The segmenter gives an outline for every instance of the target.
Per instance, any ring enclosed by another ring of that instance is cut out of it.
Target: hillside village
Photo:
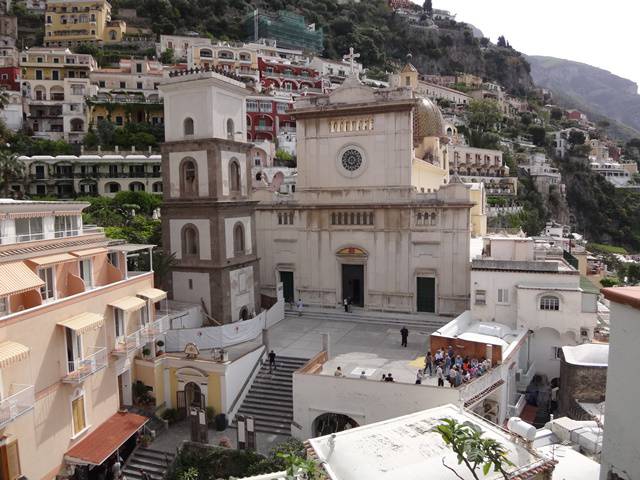
[[[2,478],[101,480],[292,479],[419,479],[428,470],[437,478],[636,479],[640,472],[631,425],[640,419],[626,408],[638,389],[617,373],[636,359],[638,291],[640,280],[640,139],[619,139],[610,123],[556,103],[552,91],[534,86],[526,60],[502,37],[493,45],[476,27],[457,21],[456,13],[404,0],[293,2],[182,4],[96,0],[7,1],[0,5],[0,185],[0,444]]]

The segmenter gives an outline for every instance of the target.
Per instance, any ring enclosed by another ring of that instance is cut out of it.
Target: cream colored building
[[[27,125],[33,132],[33,136],[53,140],[64,140],[71,143],[80,143],[88,130],[88,114],[84,98],[93,94],[89,78],[89,73],[97,67],[96,63],[91,55],[73,53],[67,48],[49,48],[37,47],[21,52],[20,64],[22,71],[21,86]]]
[[[106,0],[46,0],[44,45],[49,47],[74,46],[85,44],[94,44],[101,45],[105,43],[114,43],[121,42],[126,31],[126,22],[119,20],[111,21],[111,4]]]
[[[260,77],[258,67],[258,56],[255,46],[248,44],[234,44],[226,42],[214,44],[207,43],[191,45],[187,52],[187,63],[189,68],[201,67],[210,68],[219,68],[227,72],[236,74],[242,78],[248,79],[258,83]]]
[[[449,181],[449,160],[439,140],[444,135],[442,115],[430,100],[418,98],[408,89],[378,90],[364,86],[353,75],[328,96],[308,97],[296,102],[294,112],[297,122],[297,175],[295,195],[282,195],[264,190],[254,194],[260,201],[256,216],[263,293],[273,295],[278,282],[283,282],[285,300],[302,299],[305,304],[331,307],[340,306],[345,298],[350,298],[354,306],[375,310],[448,314],[460,313],[467,307],[469,288],[469,265],[468,258],[472,202],[469,187],[457,181]]]
[[[437,84],[424,81],[419,79],[419,73],[414,66],[408,62],[399,73],[391,75],[389,81],[390,87],[407,87],[412,89],[421,95],[433,100],[446,100],[456,105],[467,105],[472,99],[470,96],[462,92]]]
[[[166,318],[159,306],[166,293],[153,288],[153,272],[132,267],[138,261],[127,257],[133,252],[150,251],[153,246],[109,242],[100,228],[83,225],[81,211],[89,204],[77,202],[26,202],[0,200],[0,253],[0,374],[1,378],[0,423],[3,438],[0,447],[0,460],[7,478],[25,477],[42,479],[65,478],[82,470],[92,470],[102,464],[110,453],[124,444],[130,445],[148,418],[128,413],[117,413],[120,409],[133,403],[134,359],[143,355],[152,360],[157,355],[156,340],[166,329]]]

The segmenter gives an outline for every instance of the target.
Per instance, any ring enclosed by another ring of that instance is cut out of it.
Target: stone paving
[[[307,319],[303,316],[286,318],[268,330],[270,347],[279,355],[306,358],[310,358],[319,352],[322,347],[322,333],[328,333],[330,337],[330,347],[332,356],[348,353],[358,352],[363,353],[373,353],[390,360],[414,360],[417,356],[426,354],[428,334],[409,331],[408,347],[403,349],[400,345],[400,333],[398,328],[379,325],[370,325],[346,321],[319,321],[315,319]]]

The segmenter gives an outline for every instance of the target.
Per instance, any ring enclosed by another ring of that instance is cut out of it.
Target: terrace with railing
[[[33,385],[11,384],[5,397],[0,402],[0,428],[4,427],[22,415],[32,410],[35,404],[35,390]]]
[[[62,378],[62,383],[68,383],[75,384],[83,382],[83,381],[106,367],[108,363],[107,358],[107,349],[104,347],[88,347],[88,354],[82,358],[75,359],[67,362],[67,373]]]

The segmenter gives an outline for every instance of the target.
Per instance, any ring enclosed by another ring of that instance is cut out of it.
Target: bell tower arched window
[[[183,227],[182,232],[182,252],[183,256],[188,256],[195,257],[199,256],[199,241],[198,232],[197,228],[193,225],[190,224]]]
[[[233,235],[234,255],[236,256],[245,255],[245,235],[244,228],[242,223],[236,223],[233,230]]]
[[[188,117],[184,120],[183,124],[183,128],[184,134],[185,136],[194,134],[194,122],[192,118]]]
[[[194,160],[187,158],[182,161],[180,172],[180,179],[181,195],[186,196],[198,196],[198,189],[197,166]]]
[[[230,188],[231,192],[239,193],[241,190],[241,183],[240,166],[237,160],[233,159],[230,163],[229,166],[229,176]]]
[[[231,119],[227,119],[226,126],[227,138],[231,140],[233,140],[235,136],[235,134],[234,121]]]

